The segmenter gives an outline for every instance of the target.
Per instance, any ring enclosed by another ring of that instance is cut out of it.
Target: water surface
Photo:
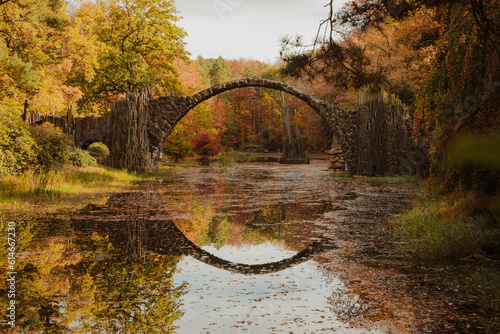
[[[335,209],[335,184],[326,164],[316,163],[310,165],[287,166],[277,165],[238,165],[234,168],[220,169],[172,169],[173,177],[162,184],[160,190],[166,200],[168,210],[176,224],[192,241],[205,250],[224,259],[238,263],[253,264],[273,262],[292,257],[310,244],[319,240],[326,235],[332,236],[332,213]],[[173,281],[189,283],[188,293],[182,297],[184,315],[177,324],[181,333],[322,333],[326,332],[351,333],[365,333],[377,331],[351,328],[346,322],[362,315],[364,304],[358,295],[351,294],[340,279],[311,258],[275,273],[254,275],[247,275],[225,271],[186,257],[180,261]]]
[[[340,262],[349,255],[349,249],[336,247],[346,236],[338,234],[338,225],[360,216],[367,227],[366,231],[352,231],[370,235],[371,223],[380,217],[398,212],[402,206],[394,202],[396,186],[335,180],[327,170],[327,162],[316,162],[309,165],[248,164],[227,168],[173,168],[171,177],[160,182],[143,183],[125,192],[112,195],[106,203],[91,205],[68,216],[62,215],[27,225],[18,231],[20,243],[18,261],[17,331],[71,333],[167,333],[377,333],[385,330],[375,328],[364,316],[370,305],[360,291],[354,291],[336,271]]]

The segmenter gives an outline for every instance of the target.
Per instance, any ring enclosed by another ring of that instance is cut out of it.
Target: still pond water
[[[285,166],[274,164],[243,164],[230,168],[173,168],[171,177],[159,182],[142,184],[124,193],[112,195],[106,204],[92,205],[67,217],[61,217],[32,228],[36,235],[29,249],[18,256],[24,267],[19,274],[20,290],[18,323],[26,330],[53,332],[136,333],[169,332],[190,333],[384,333],[382,329],[362,325],[367,303],[317,257],[338,254],[335,227],[340,214],[358,209],[342,205],[342,199],[348,198],[362,203],[370,185],[359,182],[336,181],[327,169],[327,162],[314,162],[309,165]],[[394,206],[392,213],[396,214],[402,207]],[[367,222],[375,213],[367,212]]]

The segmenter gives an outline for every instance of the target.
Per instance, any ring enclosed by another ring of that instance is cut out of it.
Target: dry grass
[[[438,200],[428,201],[407,212],[400,221],[393,224],[393,228],[407,238],[408,248],[413,254],[423,258],[437,260],[460,260],[468,257],[487,256],[496,256],[500,254],[500,220],[486,213],[477,214],[472,216],[465,214],[464,209],[466,205],[467,198],[458,200],[443,198]]]
[[[65,166],[64,168],[47,172],[42,174],[30,171],[22,175],[6,177],[0,180],[0,220],[16,220],[49,215],[58,212],[68,212],[91,203],[104,202],[108,198],[110,193],[120,191],[138,181],[151,180],[168,177],[169,173],[167,169],[161,168],[157,174],[139,175],[125,171],[104,167],[92,167],[82,168],[71,166]]]

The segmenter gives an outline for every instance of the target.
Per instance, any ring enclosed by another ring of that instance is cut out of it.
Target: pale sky
[[[195,59],[200,55],[206,58],[216,58],[220,56],[226,59],[235,59],[242,58],[259,60],[268,63],[274,63],[279,59],[280,43],[281,37],[285,35],[293,36],[298,35],[304,36],[304,41],[308,43],[313,41],[321,20],[327,19],[329,9],[325,7],[329,0],[175,0],[176,7],[182,19],[177,23],[189,34],[185,39],[187,49],[191,54],[191,58]],[[347,0],[335,0],[338,9]]]

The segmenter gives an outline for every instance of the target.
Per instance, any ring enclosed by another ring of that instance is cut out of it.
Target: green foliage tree
[[[495,169],[500,171],[500,135],[495,136],[482,134],[483,135],[470,135],[462,136],[455,141],[451,147],[449,154],[447,158],[448,167],[453,167],[455,164],[459,166],[467,163],[472,164],[481,164]]]
[[[444,144],[456,133],[463,129],[476,130],[483,130],[487,128],[498,128],[500,124],[500,114],[498,113],[500,81],[500,53],[493,52],[500,42],[500,35],[490,32],[493,36],[487,35],[470,11],[467,6],[455,4],[442,7],[444,17],[440,18],[443,29],[446,33],[437,44],[437,50],[430,70],[417,96],[417,111],[415,115],[415,134],[419,134],[428,139],[433,138]],[[485,8],[487,17],[496,21],[500,19],[500,7],[498,1],[493,1],[497,6],[490,5]],[[495,45],[491,44],[490,39],[496,39]]]
[[[208,165],[210,163],[210,159],[219,154],[222,150],[222,146],[220,142],[220,137],[211,132],[205,130],[200,133],[194,138],[192,143],[194,152],[200,156],[200,163],[204,165]]]
[[[53,168],[57,168],[64,165],[68,160],[71,149],[72,143],[71,139],[58,128],[55,128],[51,123],[42,123],[44,124],[32,127],[32,135],[39,148],[37,159],[40,166],[47,169]]]
[[[41,88],[42,79],[47,66],[57,64],[61,59],[62,35],[67,19],[65,11],[66,2],[59,0],[42,1],[34,0],[5,0],[0,2],[0,88],[0,100],[11,99],[18,102],[35,95]]]
[[[38,147],[31,135],[28,125],[21,120],[18,113],[14,112],[5,107],[0,107],[0,176],[14,175],[25,171],[36,164],[37,158]]]
[[[162,150],[163,154],[169,157],[172,157],[176,163],[187,156],[192,152],[192,148],[191,144],[186,136],[183,125],[177,125],[172,133],[166,140]]]
[[[72,21],[81,45],[90,50],[97,49],[97,58],[92,57],[84,58],[85,62],[83,66],[75,62],[69,82],[79,87],[85,96],[79,101],[79,106],[85,110],[92,110],[92,106],[96,103],[102,107],[106,107],[121,94],[131,90],[151,88],[157,88],[160,93],[172,92],[179,89],[176,70],[173,65],[175,58],[185,58],[186,53],[183,40],[185,32],[174,23],[179,20],[172,0],[99,0],[96,4],[88,3],[83,5],[75,14]]]
[[[428,48],[440,43],[441,38],[449,31],[449,19],[458,12],[464,13],[464,24],[471,23],[483,33],[482,41],[494,57],[499,58],[498,35],[498,26],[492,23],[495,19],[494,11],[498,9],[498,1],[462,0],[453,1],[445,0],[424,0],[418,1],[396,0],[392,1],[384,0],[365,1],[361,0],[349,0],[340,11],[336,12],[333,0],[329,4],[329,15],[320,25],[313,49],[304,43],[301,37],[294,39],[283,37],[281,57],[284,62],[283,72],[293,77],[307,76],[312,77],[321,77],[330,82],[342,85],[348,85],[359,88],[368,84],[379,86],[390,86],[395,90],[400,89],[407,94],[404,82],[390,82],[391,72],[397,71],[404,72],[405,68],[395,68],[390,65],[391,58],[400,46],[411,42],[413,50],[403,50],[406,66],[420,66],[415,60],[418,56],[415,51],[421,52]],[[379,30],[388,45],[390,37],[385,30],[392,25],[397,25],[398,34],[406,39],[397,41],[397,47],[377,47],[389,56],[388,61],[381,61],[371,53],[369,44],[377,45],[370,40],[362,46],[355,39],[364,38],[363,33],[371,29]],[[422,23],[421,27],[416,26],[408,35],[404,31],[405,27],[399,24],[407,19]],[[414,16],[423,10],[429,10],[425,15],[439,22],[433,22]],[[341,31],[346,38],[339,38],[338,31]],[[422,59],[425,63],[430,59]]]
[[[500,43],[500,32],[497,26],[489,26],[488,21],[497,22],[500,18],[500,1],[491,1],[491,3],[482,5],[481,16],[476,16],[476,10],[461,2],[442,5],[439,21],[445,34],[437,43],[437,48],[431,68],[418,92],[414,120],[414,135],[429,143],[431,152],[430,180],[428,197],[432,196],[436,182],[443,176],[443,190],[451,191],[456,189],[482,191],[492,187],[475,186],[492,182],[486,180],[482,180],[476,175],[486,175],[490,173],[477,173],[470,169],[448,168],[444,163],[450,143],[464,134],[477,133],[498,133],[500,128],[500,93],[500,53],[498,47]],[[489,154],[485,150],[482,154]]]
[[[221,57],[204,59],[202,56],[198,57],[198,62],[201,66],[203,70],[204,77],[208,80],[207,84],[213,85],[217,85],[226,82],[230,81],[232,77],[232,72],[230,67],[227,61]]]

